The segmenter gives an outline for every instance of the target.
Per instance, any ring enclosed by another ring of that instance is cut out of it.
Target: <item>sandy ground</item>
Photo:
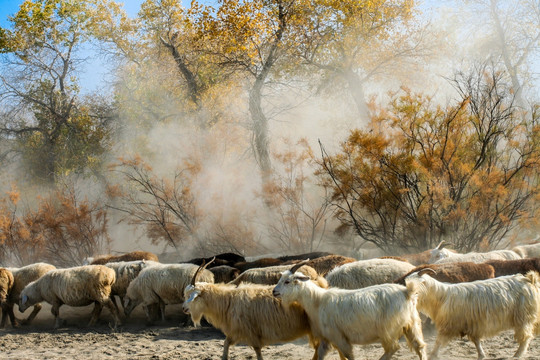
[[[91,307],[75,308],[64,306],[60,309],[61,317],[67,321],[64,327],[53,331],[53,321],[49,305],[45,305],[33,324],[14,330],[10,325],[5,329],[0,329],[0,359],[40,360],[45,359],[114,359],[118,360],[137,359],[221,359],[224,336],[220,331],[208,326],[197,328],[182,325],[185,320],[178,306],[169,306],[166,311],[167,321],[150,326],[146,324],[144,315],[140,310],[136,310],[130,319],[124,319],[124,325],[114,330],[109,324],[113,319],[106,310],[102,313],[100,323],[90,328],[85,325],[90,316]],[[263,349],[264,359],[311,359],[313,351],[303,338],[295,342],[270,346]],[[498,336],[484,341],[484,348],[489,359],[509,359],[517,348],[512,332],[504,332]],[[477,354],[474,345],[465,339],[455,339],[441,353],[441,359],[476,359]],[[383,351],[379,343],[366,346],[355,345],[355,358],[374,360],[382,356]],[[250,347],[241,345],[230,348],[230,359],[256,359],[255,353]],[[407,360],[417,359],[417,355],[410,352],[403,341],[401,348],[392,359]],[[540,336],[531,342],[527,359],[540,359]],[[425,336],[429,351],[435,340],[435,333],[427,329]],[[334,350],[327,358],[331,360],[340,359]],[[22,314],[16,313],[19,318],[24,318]]]

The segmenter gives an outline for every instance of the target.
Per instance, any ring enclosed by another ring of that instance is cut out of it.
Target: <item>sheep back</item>
[[[237,285],[243,282],[264,285],[275,285],[279,280],[283,272],[290,269],[290,265],[280,265],[278,266],[273,266],[262,268],[249,269],[242,273],[234,280],[229,283]],[[325,279],[319,275],[315,269],[306,265],[302,265],[297,271],[308,277],[322,287],[326,288],[328,285]]]
[[[117,262],[111,262],[104,265],[114,270],[116,274],[116,280],[113,285],[111,291],[112,295],[117,295],[122,297],[125,295],[130,282],[137,277],[142,270],[147,267],[159,264],[158,262],[147,260],[137,260],[139,261]]]
[[[63,304],[71,306],[86,306],[96,301],[104,304],[110,297],[111,289],[116,277],[114,270],[102,265],[87,265],[77,267],[51,270],[35,281],[27,285],[22,291],[21,296],[27,295],[29,299],[41,298],[49,303],[53,304],[59,301]]]
[[[532,271],[540,272],[540,258],[524,258],[526,259],[510,260],[491,260],[484,263],[490,265],[495,269],[495,277],[517,274],[525,274]]]
[[[147,305],[157,303],[161,300],[166,304],[177,304],[184,301],[183,295],[185,287],[189,285],[191,280],[199,266],[191,264],[161,264],[150,266],[143,269],[139,274],[129,285],[126,292],[127,297],[135,301],[135,304],[140,303]],[[198,280],[203,282],[214,283],[214,274],[206,269],[198,274]]]
[[[458,263],[436,264],[425,264],[416,267],[406,274],[394,281],[396,283],[405,285],[405,279],[411,274],[428,268],[433,269],[436,273],[428,273],[426,274],[437,280],[442,282],[453,283],[467,282],[487,279],[495,277],[495,270],[493,266],[484,263],[479,264],[468,262],[462,262]]]
[[[369,260],[362,260],[345,264],[335,268],[327,274],[326,279],[330,287],[336,287],[344,289],[357,289],[379,284],[387,283],[391,283],[396,279],[411,271],[415,267],[407,262],[391,259],[371,259]]]
[[[45,263],[35,263],[23,267],[11,269],[14,277],[14,284],[12,289],[9,295],[10,302],[17,303],[21,293],[24,288],[30,283],[40,278],[45,274],[52,270],[57,268],[53,265]]]
[[[513,248],[512,250],[518,254],[523,258],[527,258],[540,257],[540,243],[535,243],[537,244],[520,245]]]
[[[521,256],[515,252],[511,250],[495,250],[487,252],[473,252],[462,254],[452,254],[448,257],[443,257],[433,262],[436,264],[448,263],[455,262],[467,262],[482,263],[491,260],[512,260],[521,259]],[[447,250],[446,248],[441,250]]]
[[[324,277],[332,270],[338,266],[357,261],[357,260],[353,258],[340,255],[329,255],[313,259],[308,261],[306,264],[316,270],[318,274]]]
[[[214,274],[214,282],[217,283],[227,283],[237,278],[241,271],[233,267],[226,265],[219,265],[221,266],[217,266],[207,269],[210,271]]]
[[[92,265],[101,265],[105,264],[109,262],[118,262],[123,261],[127,262],[129,261],[144,260],[148,260],[152,261],[159,262],[158,256],[153,253],[145,251],[134,251],[125,254],[119,255],[102,255],[98,257],[93,259],[91,262]]]

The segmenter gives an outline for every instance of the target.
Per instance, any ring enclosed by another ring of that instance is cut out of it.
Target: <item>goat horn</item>
[[[424,274],[424,273],[431,272],[434,274],[438,274],[437,273],[434,269],[428,267],[423,269],[419,271],[418,272],[418,276],[420,276]]]
[[[212,260],[207,263],[206,264],[204,259],[203,262],[196,271],[191,281],[191,285],[195,285],[196,280],[199,273],[203,270],[216,259],[213,256]]]
[[[309,259],[302,261],[294,265],[290,270],[291,273],[293,274],[301,267],[309,262]]]

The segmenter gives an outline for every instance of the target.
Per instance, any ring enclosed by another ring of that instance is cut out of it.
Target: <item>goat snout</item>
[[[275,288],[272,292],[273,296],[275,297],[279,297],[280,295],[279,290],[278,292]]]
[[[182,306],[183,312],[188,315],[190,314],[189,308],[186,306]]]

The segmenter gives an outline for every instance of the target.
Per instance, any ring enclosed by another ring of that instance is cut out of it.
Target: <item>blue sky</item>
[[[80,75],[82,89],[90,92],[102,86],[103,82],[107,79],[108,75],[106,64],[103,63],[103,59],[96,58],[88,62],[86,67]],[[22,4],[24,0],[0,0],[0,27],[9,27],[10,24],[8,20],[8,16],[12,16],[18,11],[20,4]],[[124,8],[130,17],[135,17],[139,11],[140,7],[144,0],[127,0],[123,2]]]

